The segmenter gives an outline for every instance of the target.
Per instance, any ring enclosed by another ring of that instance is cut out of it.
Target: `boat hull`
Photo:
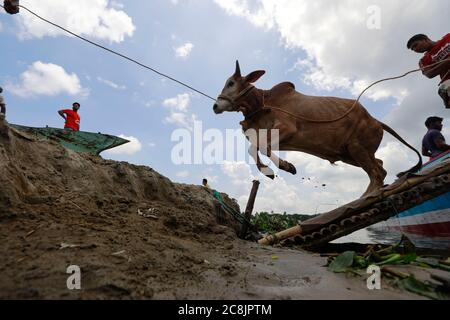
[[[450,192],[449,192],[410,209],[402,212],[384,222],[374,225],[369,229],[403,233],[416,242],[423,242],[431,244],[431,246],[439,248],[445,247],[450,248]],[[450,151],[429,162],[424,165],[421,170],[423,170],[434,166],[449,158],[450,158]]]
[[[398,215],[388,220],[384,224],[386,229],[395,230],[405,233],[410,233],[420,235],[431,238],[450,238],[450,192],[426,202],[409,210],[402,212]]]

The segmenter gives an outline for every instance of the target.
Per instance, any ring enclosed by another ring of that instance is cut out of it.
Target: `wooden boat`
[[[415,242],[425,244],[428,246],[440,248],[445,247],[450,249],[450,191],[443,194],[402,212],[384,222],[379,223],[368,228],[370,230],[378,231],[399,232],[406,235]],[[431,168],[446,161],[450,161],[450,150],[431,160],[423,166],[420,172],[426,169]]]

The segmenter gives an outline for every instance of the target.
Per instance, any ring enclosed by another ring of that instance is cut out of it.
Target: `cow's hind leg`
[[[379,166],[378,167],[379,173],[378,173],[382,178],[384,184],[384,180],[387,174],[387,173],[383,166],[383,161],[379,159],[375,158],[375,159]]]
[[[359,144],[355,144],[348,147],[349,152],[351,157],[357,165],[363,169],[368,175],[370,180],[370,183],[367,189],[362,196],[363,197],[382,187],[384,183],[384,179],[386,175],[386,171],[384,169],[382,165],[382,161],[375,158],[375,156]]]

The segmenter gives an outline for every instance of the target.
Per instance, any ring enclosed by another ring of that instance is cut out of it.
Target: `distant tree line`
[[[285,211],[283,214],[279,213],[275,213],[272,211],[271,213],[265,212],[257,212],[252,218],[251,222],[257,227],[259,231],[263,232],[272,233],[278,232],[292,227],[298,224],[298,223],[312,218],[319,215],[292,214],[287,214]]]

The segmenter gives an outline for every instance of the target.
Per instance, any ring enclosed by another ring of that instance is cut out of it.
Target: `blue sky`
[[[398,0],[390,4],[379,1],[336,1],[328,6],[326,1],[212,0],[131,0],[29,1],[20,2],[47,18],[82,33],[86,37],[127,55],[215,97],[219,94],[226,80],[234,71],[235,60],[239,59],[244,74],[262,68],[268,72],[256,85],[261,88],[268,88],[282,81],[290,81],[296,84],[298,90],[308,94],[355,97],[364,85],[381,78],[399,74],[416,67],[419,56],[407,51],[404,44],[412,34],[424,32],[437,39],[447,33],[449,5],[445,0],[415,1]],[[104,157],[149,166],[177,182],[199,184],[204,176],[209,177],[213,187],[234,196],[244,207],[253,178],[258,178],[263,183],[255,209],[309,213],[327,209],[355,198],[364,191],[368,180],[360,170],[343,166],[336,168],[319,159],[298,153],[283,154],[298,167],[299,174],[294,177],[282,172],[278,181],[272,182],[260,175],[254,166],[247,163],[224,163],[220,165],[173,165],[171,151],[175,143],[170,140],[173,130],[189,124],[193,115],[202,123],[204,129],[238,129],[243,116],[236,114],[215,115],[212,111],[213,101],[120,58],[64,34],[54,34],[54,27],[35,23],[23,9],[19,15],[0,14],[0,35],[2,46],[2,69],[0,81],[8,107],[7,118],[9,122],[23,125],[60,127],[64,124],[56,111],[79,100],[82,130],[132,137],[139,141],[140,147],[124,148],[120,154],[103,154]],[[416,74],[388,86],[377,87],[363,99],[364,104],[375,117],[388,123],[418,146],[423,132],[422,119],[430,113],[447,117],[435,93],[435,83]],[[398,146],[387,137],[380,150],[391,177],[417,160],[406,148],[397,154]],[[373,30],[367,29],[368,7],[374,4],[380,8],[381,28]],[[313,182],[304,184],[301,177],[311,177]],[[315,188],[325,182],[328,188]],[[94,21],[104,18],[103,25]],[[177,48],[184,56],[177,56]]]

